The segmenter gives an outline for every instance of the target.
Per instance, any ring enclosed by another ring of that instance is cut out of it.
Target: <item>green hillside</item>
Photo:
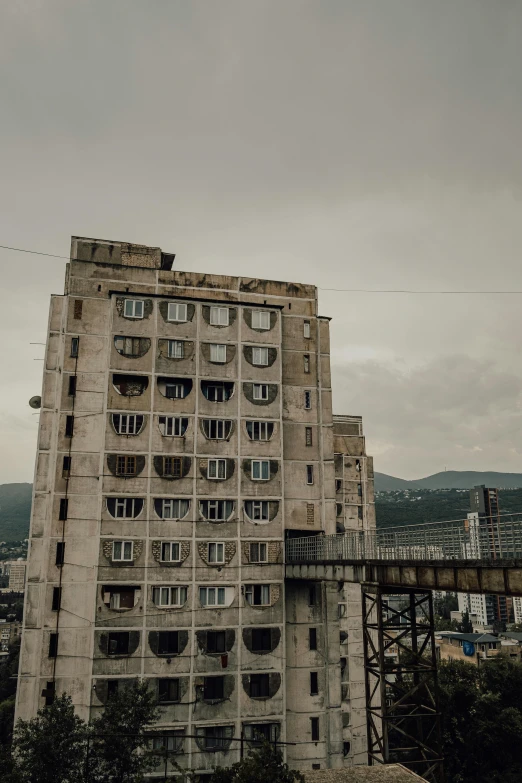
[[[398,478],[382,473],[375,472],[375,490],[380,491],[390,491],[408,489],[469,489],[474,486],[484,484],[485,486],[511,489],[522,488],[522,473],[506,473],[490,471],[444,471],[420,479],[408,480]]]
[[[22,540],[28,537],[31,510],[32,488],[32,484],[27,483],[0,484],[0,540],[9,542]]]

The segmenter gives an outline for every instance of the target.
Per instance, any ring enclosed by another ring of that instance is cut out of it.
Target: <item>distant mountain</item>
[[[485,472],[475,471],[444,471],[416,480],[406,480],[375,472],[375,490],[380,491],[387,491],[411,489],[469,489],[476,485],[483,484],[487,486],[510,489],[522,488],[522,473],[505,473],[489,471]]]
[[[32,496],[32,483],[14,483],[0,485],[0,540],[5,541],[16,541],[28,538]]]

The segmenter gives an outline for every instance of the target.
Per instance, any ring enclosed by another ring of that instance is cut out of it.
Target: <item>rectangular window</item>
[[[310,410],[312,407],[312,392],[309,390],[305,390],[304,395],[304,406],[306,410]]]
[[[184,384],[180,383],[165,383],[165,396],[169,399],[183,399],[185,396],[185,388]]]
[[[247,432],[251,440],[258,441],[269,441],[272,436],[274,426],[273,422],[255,421],[246,421]]]
[[[54,703],[55,695],[55,682],[51,681],[47,681],[46,686],[46,690],[41,694],[45,696],[45,706],[50,706]]]
[[[207,479],[226,479],[226,459],[208,459],[208,466]]]
[[[306,446],[312,446],[313,444],[312,427],[305,427],[305,442]]]
[[[257,542],[255,543],[250,543],[250,562],[255,563],[263,563],[268,562],[267,542]]]
[[[133,541],[113,541],[112,560],[116,562],[122,561],[123,562],[133,562]]]
[[[71,339],[71,343],[70,356],[73,358],[77,358],[79,354],[79,337],[72,337]]]
[[[116,476],[135,476],[137,471],[136,462],[136,456],[118,455],[116,459]]]
[[[162,586],[160,587],[153,587],[152,591],[154,605],[162,607],[179,607],[185,605],[187,598],[187,586]]]
[[[166,679],[158,679],[158,701],[160,704],[176,702],[180,702],[180,683],[179,679],[170,678]]]
[[[253,383],[253,399],[258,400],[268,400],[268,394],[269,388],[268,384],[257,384]]]
[[[309,649],[312,650],[317,650],[317,629],[315,628],[309,628]]]
[[[314,470],[313,465],[307,465],[306,467],[307,479],[307,484],[311,485],[312,484],[314,483],[314,477],[313,472]]]
[[[179,562],[181,558],[180,555],[180,542],[161,542],[161,561],[166,562]]]
[[[209,439],[225,439],[226,435],[226,424],[225,420],[221,420],[209,419],[204,423],[206,434]]]
[[[56,545],[56,554],[55,563],[58,567],[64,564],[65,542],[58,542]]]
[[[62,477],[67,478],[69,478],[71,468],[72,458],[69,456],[64,456],[63,458],[62,469]]]
[[[117,695],[119,687],[119,679],[107,680],[107,695],[109,699]]]
[[[61,604],[61,587],[53,587],[52,600],[52,611],[59,611]]]
[[[226,598],[225,589],[224,587],[219,587],[214,586],[210,587],[200,587],[199,592],[199,598],[202,606],[224,606]]]
[[[230,734],[229,727],[221,726],[207,726],[202,729],[204,740],[204,746],[206,750],[214,750],[225,749],[228,747],[227,743],[229,737],[233,735]]]
[[[114,500],[114,514],[110,511],[111,514],[117,518],[135,518],[140,513],[143,506],[143,500],[136,498],[119,498],[113,499],[109,498],[107,502],[109,506],[109,501]]]
[[[252,480],[270,480],[270,460],[252,460],[251,465],[251,476]]]
[[[271,651],[272,647],[272,642],[271,638],[272,628],[254,628],[252,631],[252,652],[264,652]]]
[[[224,543],[208,543],[208,562],[214,564],[222,564],[225,562]]]
[[[68,499],[66,498],[61,498],[60,500],[59,511],[59,521],[63,521],[67,520],[68,516]]]
[[[167,320],[171,322],[187,322],[187,303],[181,303],[169,302],[168,307]]]
[[[153,751],[161,751],[163,757],[165,754],[165,750],[167,753],[181,753],[183,749],[184,730],[170,731],[157,736],[152,737],[150,745]]]
[[[252,310],[252,329],[266,330],[270,330],[270,312],[263,310]]]
[[[268,365],[268,348],[264,347],[254,347],[252,350],[252,361],[254,365],[264,366]]]
[[[357,486],[358,494],[359,497],[362,497],[362,484],[359,483]]]
[[[317,603],[317,589],[315,584],[311,584],[309,587],[309,606],[315,606]]]
[[[246,513],[250,519],[254,520],[265,521],[269,520],[269,501],[245,501],[245,507]]]
[[[226,636],[225,631],[208,631],[206,639],[206,653],[222,653],[226,652]]]
[[[116,350],[121,354],[127,356],[139,356],[141,352],[141,342],[140,338],[134,337],[117,336],[114,341]]]
[[[210,321],[211,325],[224,326],[229,326],[229,309],[225,307],[212,306],[210,309]]]
[[[168,416],[159,416],[159,427],[160,431],[163,436],[169,436],[180,437],[184,435],[188,425],[188,419],[184,418]]]
[[[226,345],[222,344],[210,344],[210,361],[217,363],[226,363]]]
[[[75,375],[70,375],[69,377],[68,388],[68,395],[71,396],[75,396],[76,394],[76,383],[77,379]]]
[[[310,373],[310,357],[308,354],[304,354],[304,372],[306,373]]]
[[[258,674],[250,674],[250,698],[268,698],[270,694],[269,691],[269,673],[262,673]]]
[[[168,357],[180,359],[184,358],[184,342],[177,340],[168,340]]]
[[[51,658],[56,658],[58,651],[58,633],[51,633],[49,638],[49,642],[48,657]]]
[[[319,741],[319,718],[315,717],[310,718],[311,730],[311,738],[313,742]]]
[[[77,300],[74,300],[74,314],[73,316],[75,320],[78,320],[82,318],[83,302],[83,300]]]
[[[124,632],[108,632],[108,646],[107,650],[109,655],[125,655],[129,654],[130,633],[128,631]]]
[[[270,584],[252,584],[245,586],[245,598],[248,604],[256,606],[266,606],[270,605]]]
[[[310,672],[310,695],[317,695],[319,691],[318,688],[318,673],[316,672]]]
[[[217,676],[215,677],[205,677],[203,687],[203,696],[204,700],[219,700],[224,698],[224,676]]]
[[[125,299],[124,306],[124,316],[128,318],[142,319],[144,315],[144,300],[139,300]]]
[[[142,427],[144,419],[143,415],[113,414],[112,420],[114,428],[117,434],[130,435],[138,434]]]
[[[303,326],[303,335],[306,339],[310,338],[311,333],[310,328],[310,321],[306,320],[305,319]]]
[[[226,521],[232,512],[233,508],[233,503],[230,501],[207,501],[207,506],[202,508],[202,513],[209,521]]]
[[[71,437],[73,436],[74,428],[74,416],[72,415],[67,415],[66,417],[65,430],[65,437]]]
[[[168,457],[163,457],[163,476],[167,476],[173,478],[182,478],[182,457]]]
[[[175,655],[179,653],[179,636],[177,631],[160,631],[158,634],[158,655]]]

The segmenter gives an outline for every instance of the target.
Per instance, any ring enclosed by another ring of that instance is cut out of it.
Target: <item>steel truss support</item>
[[[436,654],[434,638],[432,591],[372,585],[362,587],[365,678],[369,764],[384,763],[400,763],[432,783],[443,783],[443,761],[441,753],[440,713],[438,707]]]

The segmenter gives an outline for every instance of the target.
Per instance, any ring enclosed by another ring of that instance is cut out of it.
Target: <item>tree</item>
[[[85,766],[87,783],[138,783],[143,780],[143,774],[156,767],[157,759],[147,752],[150,738],[146,731],[157,717],[156,701],[146,682],[135,682],[110,697],[103,713],[90,724],[90,748],[89,757]]]
[[[303,776],[299,771],[290,770],[287,764],[283,762],[282,754],[266,741],[263,741],[260,747],[256,748],[247,756],[229,768],[217,768],[211,779],[211,783],[306,783]]]
[[[15,728],[13,746],[13,768],[12,779],[24,783],[78,783],[82,778],[82,771],[86,733],[85,723],[75,714],[73,705],[69,696],[63,695],[55,699],[52,705],[39,710],[36,717],[29,721],[19,720]]]
[[[434,599],[433,603],[434,609],[434,614],[439,617],[446,620],[450,620],[451,615],[451,611],[455,611],[458,610],[458,600],[455,593],[446,593],[443,597]]]
[[[470,619],[469,612],[468,610],[462,613],[462,621],[458,624],[458,628],[459,632],[464,633],[473,633],[473,627],[472,623]]]

